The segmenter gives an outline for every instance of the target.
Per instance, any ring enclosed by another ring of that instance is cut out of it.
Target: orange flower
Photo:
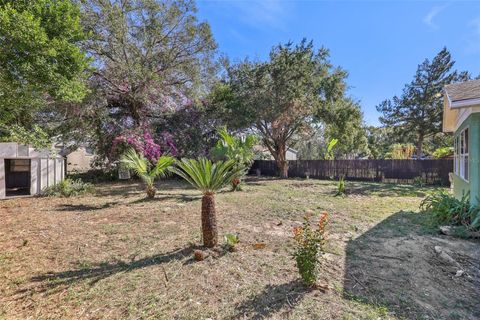
[[[329,213],[325,212],[321,215],[318,225],[319,225],[319,229],[320,231],[324,231],[325,228],[328,221],[328,214]]]
[[[297,227],[299,226],[293,228],[294,237],[296,238],[300,236],[303,232],[303,228],[301,227]]]

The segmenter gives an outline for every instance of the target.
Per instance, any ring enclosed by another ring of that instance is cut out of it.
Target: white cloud
[[[287,21],[291,10],[291,2],[279,0],[216,0],[210,1],[206,1],[217,4],[215,9],[225,15],[242,22],[244,24],[257,29],[285,29],[287,26]]]
[[[444,5],[442,6],[436,6],[431,9],[423,19],[423,23],[427,25],[429,28],[433,29],[437,29],[440,27],[435,23],[434,19],[448,6]]]
[[[236,6],[241,12],[241,20],[250,25],[257,28],[283,28],[285,25],[285,20],[287,13],[286,3],[279,0],[262,0],[260,1],[236,1]]]

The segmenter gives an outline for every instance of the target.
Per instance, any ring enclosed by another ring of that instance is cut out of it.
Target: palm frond
[[[138,153],[132,148],[129,148],[121,158],[121,163],[129,169],[133,170],[147,185],[153,183],[148,173],[149,169],[149,164],[148,160]]]
[[[161,156],[157,161],[156,165],[152,169],[149,174],[152,177],[159,177],[163,178],[167,176],[170,172],[170,167],[175,163],[175,159],[173,157],[169,156]]]
[[[214,193],[230,183],[232,179],[240,175],[242,170],[236,166],[236,162],[234,160],[224,161],[226,162],[221,161],[213,163],[209,160],[204,158],[198,160],[188,159],[183,159],[177,162],[177,166],[172,170],[178,175],[190,183],[190,184],[204,193]]]

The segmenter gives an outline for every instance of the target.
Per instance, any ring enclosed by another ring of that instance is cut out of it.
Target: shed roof
[[[445,90],[447,94],[450,101],[453,102],[476,99],[480,99],[480,79],[478,80],[473,80],[460,83],[451,84],[445,86]]]

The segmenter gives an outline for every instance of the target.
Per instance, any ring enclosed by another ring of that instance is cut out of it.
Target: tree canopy
[[[94,79],[104,96],[106,106],[110,109],[110,113],[120,118],[127,118],[137,124],[141,123],[145,118],[154,117],[160,112],[191,103],[189,100],[194,98],[205,89],[208,74],[212,74],[214,65],[211,60],[216,48],[208,23],[198,21],[195,15],[197,9],[193,1],[179,0],[166,1],[154,0],[144,0],[140,1],[128,0],[119,1],[84,0],[82,7],[85,28],[92,34],[84,46],[94,58],[97,69],[94,74]]]
[[[91,122],[98,140],[99,148],[108,159],[110,142],[127,131],[141,127],[143,132],[148,129],[157,140],[159,133],[155,129],[155,122],[162,121],[165,115],[195,104],[199,97],[205,94],[215,70],[214,56],[216,48],[208,23],[198,21],[196,15],[197,10],[194,1],[182,0],[161,1],[157,0],[112,0],[108,1],[96,0],[83,0],[82,7],[83,24],[90,36],[84,44],[85,48],[93,58],[96,69],[91,80],[91,85],[95,95],[83,112]]]
[[[227,83],[229,87],[221,87],[221,93],[215,96],[221,97],[219,104],[227,108],[228,112],[223,112],[245,126],[251,126],[258,132],[266,146],[276,161],[282,177],[288,177],[288,163],[286,159],[286,153],[288,145],[294,136],[309,128],[317,120],[315,116],[319,109],[330,107],[344,95],[346,72],[339,68],[334,68],[328,60],[329,54],[325,47],[315,51],[312,41],[308,43],[305,39],[298,44],[288,43],[275,46],[271,50],[268,61],[262,62],[254,62],[247,60],[229,67]]]
[[[80,8],[70,0],[44,0],[30,1],[22,0],[14,1],[2,0],[0,4],[0,126],[20,125],[26,128],[32,128],[33,124],[39,122],[38,113],[50,105],[76,103],[82,101],[88,92],[85,80],[89,73],[89,59],[79,45],[86,37],[80,22]]]

